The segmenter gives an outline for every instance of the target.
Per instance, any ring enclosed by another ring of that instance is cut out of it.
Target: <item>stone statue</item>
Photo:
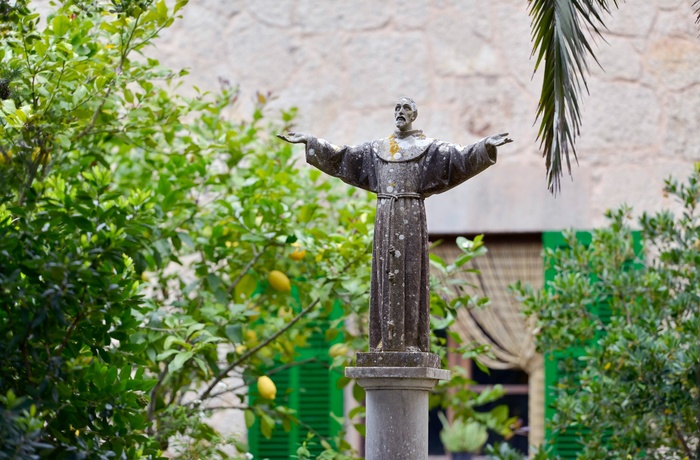
[[[412,124],[419,112],[412,98],[401,97],[394,108],[395,132],[387,138],[352,146],[337,146],[310,135],[291,132],[277,137],[291,143],[304,143],[306,147],[306,161],[327,174],[337,177],[351,185],[376,193],[378,198],[375,224],[370,301],[370,329],[369,338],[370,352],[429,352],[430,343],[428,238],[424,198],[450,189],[481,172],[496,162],[497,146],[512,142],[507,133],[490,136],[472,145],[462,146],[428,138],[419,130],[414,130]]]

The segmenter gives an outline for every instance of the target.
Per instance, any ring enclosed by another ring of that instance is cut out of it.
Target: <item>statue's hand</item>
[[[496,147],[509,143],[513,142],[513,140],[507,137],[508,133],[499,134],[487,137],[485,140],[486,145]]]
[[[277,134],[277,137],[287,142],[292,143],[302,143],[306,144],[308,140],[308,135],[301,133],[289,132],[286,134]]]

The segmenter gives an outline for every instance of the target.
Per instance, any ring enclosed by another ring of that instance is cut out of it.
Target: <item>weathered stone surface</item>
[[[605,38],[610,42],[602,46],[595,52],[600,66],[591,61],[591,73],[605,80],[624,80],[633,81],[640,78],[643,70],[641,56],[636,52],[631,39],[624,37],[611,35]]]
[[[221,58],[226,52],[224,47],[226,42],[221,40],[212,40],[212,37],[225,37],[229,35],[228,28],[234,18],[242,12],[241,2],[234,2],[224,5],[214,0],[207,0],[187,5],[181,20],[177,21],[169,28],[163,30],[159,39],[156,43],[159,49],[168,56],[168,61],[172,62],[175,67],[196,67],[200,60],[213,61]]]
[[[636,149],[647,147],[658,143],[661,135],[659,101],[655,92],[648,88],[625,82],[607,82],[596,80],[590,82],[591,95],[587,99],[587,106],[583,112],[581,132],[579,143],[580,152],[591,161],[606,162],[599,156],[607,155],[607,149],[614,149],[617,156],[633,155]]]
[[[434,22],[435,27],[439,27],[439,23],[445,24],[458,24],[464,29],[470,29],[475,34],[486,39],[491,37],[496,28],[494,22],[490,19],[494,17],[491,9],[493,2],[472,2],[460,0],[447,0],[446,8],[442,11],[433,15],[439,22]]]
[[[315,0],[298,0],[297,5],[296,22],[301,25],[304,31],[311,32],[335,32],[339,30],[364,30],[380,28],[389,22],[391,15],[391,5],[387,2],[377,2],[373,0],[361,0],[330,2],[319,2]]]
[[[697,107],[700,100],[700,88],[695,87],[690,90],[670,96],[670,105],[675,109],[668,111],[666,122],[666,131],[660,151],[663,156],[691,161],[700,161],[700,143],[698,142],[697,129],[700,125],[700,112]]]
[[[435,70],[428,65],[428,55],[426,45],[418,32],[409,31],[401,33],[388,33],[370,32],[351,36],[345,44],[347,85],[344,94],[350,107],[362,107],[383,108],[386,112],[387,102],[391,103],[397,97],[404,94],[410,94],[415,100],[425,100],[429,98],[431,73]],[[401,52],[407,43],[412,43],[410,53]],[[368,80],[373,84],[367,85]]]
[[[431,2],[428,0],[397,0],[393,10],[392,25],[397,28],[423,28],[431,17]]]
[[[649,33],[653,25],[657,12],[656,2],[651,1],[635,2],[634,4],[620,1],[618,10],[613,11],[612,17],[604,17],[605,21],[608,26],[611,33],[621,35],[646,37]]]
[[[683,0],[658,0],[660,10],[670,10],[678,8],[679,6],[683,4],[687,4],[688,3]]]
[[[461,109],[459,119],[462,129],[466,128],[470,134],[478,139],[489,135],[494,132],[503,132],[506,126],[514,125],[519,126],[523,121],[513,119],[512,115],[514,107],[521,92],[512,79],[495,77],[474,77],[467,80],[463,79],[460,82],[462,87],[458,105]]]
[[[498,18],[498,24],[507,24],[507,27],[496,27],[496,36],[492,43],[498,47],[501,58],[499,62],[499,74],[508,75],[518,80],[525,88],[532,88],[533,92],[538,92],[541,85],[541,70],[533,79],[535,58],[531,57],[533,45],[531,40],[530,21],[527,2],[517,2],[502,1],[493,3],[493,17]]]
[[[680,90],[700,82],[700,43],[691,37],[686,38],[664,37],[651,43],[644,57],[650,73],[655,76],[660,84],[671,90]]]
[[[439,356],[433,353],[419,352],[384,352],[380,353],[357,353],[356,360],[356,367],[411,367],[440,368],[440,360]]]
[[[428,216],[429,230],[432,234],[459,234],[463,228],[470,228],[475,233],[488,232],[511,233],[508,221],[518,221],[519,232],[535,232],[545,230],[559,230],[563,228],[590,228],[593,217],[590,210],[592,196],[596,193],[589,177],[590,171],[583,167],[576,168],[574,182],[564,176],[561,196],[553,197],[543,186],[545,179],[545,168],[538,157],[534,157],[532,164],[523,164],[519,161],[507,163],[499,161],[498,167],[489,173],[478,176],[456,189],[434,197],[426,201],[426,211]],[[509,196],[507,201],[500,200],[502,196]],[[517,148],[519,143],[515,142],[513,148]]]
[[[451,20],[454,16],[454,12],[447,10],[430,23],[431,32],[428,36],[432,60],[431,65],[434,72],[441,76],[456,76],[495,75],[499,73],[499,58],[496,53],[496,49],[481,35],[476,33],[475,29],[471,27],[465,27],[462,23]]]
[[[359,385],[366,389],[366,439],[365,456],[366,460],[386,460],[390,459],[413,460],[428,460],[428,391],[440,380],[449,378],[449,371],[432,368],[390,367],[357,367],[346,369],[345,375],[350,378],[356,378]]]
[[[246,6],[251,13],[259,21],[271,25],[283,27],[288,27],[292,25],[292,15],[294,11],[294,2],[273,0],[246,0]]]
[[[692,7],[691,2],[687,2],[683,1],[681,7],[673,9],[660,10],[654,25],[654,33],[658,35],[666,36],[668,35],[682,37],[684,36],[689,39],[696,39],[698,34],[698,26],[695,22],[696,14]]]
[[[279,77],[283,75],[288,79],[290,73],[295,71],[302,63],[298,56],[301,39],[297,36],[292,36],[276,27],[272,27],[249,21],[240,20],[235,34],[230,34],[225,43],[226,57],[233,61],[246,62],[246,66],[234,65],[235,71],[234,77],[236,81],[247,82],[245,87],[247,91],[260,90],[278,92],[286,86],[284,80]],[[256,87],[250,87],[254,83]],[[246,15],[246,19],[250,16]]]
[[[664,180],[672,174],[679,180],[684,180],[690,172],[690,168],[680,167],[673,162],[656,160],[654,170],[641,164],[616,165],[607,167],[603,175],[613,174],[624,179],[616,181],[601,180],[597,191],[602,198],[593,203],[592,209],[596,216],[600,216],[608,209],[618,208],[622,203],[633,204],[633,218],[636,219],[645,210],[652,212],[664,209],[680,210],[679,204],[664,196],[662,189]],[[606,221],[599,217],[595,225],[603,225]]]
[[[432,367],[347,367],[345,370],[345,376],[349,378],[358,379],[366,379],[369,385],[375,388],[380,388],[385,385],[393,387],[392,380],[406,379],[409,380],[433,380],[433,382],[416,383],[419,385],[425,385],[431,387],[435,384],[437,380],[445,380],[450,378],[450,371]]]

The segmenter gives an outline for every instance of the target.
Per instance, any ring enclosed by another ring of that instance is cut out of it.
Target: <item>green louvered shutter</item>
[[[277,403],[295,410],[299,419],[322,437],[334,437],[342,427],[331,414],[339,419],[343,418],[343,391],[336,386],[343,370],[338,369],[328,370],[332,360],[328,354],[329,347],[340,339],[336,337],[332,342],[326,341],[323,334],[317,332],[309,339],[309,347],[299,350],[298,361],[315,360],[275,374],[273,379],[277,387]],[[250,451],[255,459],[286,460],[296,454],[297,449],[307,438],[309,428],[295,424],[288,433],[282,427],[276,426],[270,439],[264,438],[257,420],[248,433]],[[315,437],[312,444],[307,445],[314,459],[323,450],[319,443],[319,438]],[[248,388],[251,399],[257,397],[257,387],[253,385]]]
[[[562,385],[576,385],[577,381],[576,374],[576,366],[581,367],[583,363],[578,358],[584,355],[584,347],[577,347],[544,354],[545,412],[545,420],[552,420],[556,414],[554,403],[557,397],[558,388]],[[552,453],[564,459],[575,459],[577,455],[582,449],[580,441],[585,434],[581,429],[573,426],[563,432],[554,433],[548,426],[544,435],[547,442],[553,449]],[[566,242],[562,232],[544,232],[543,237],[543,248],[548,249],[554,249],[566,247]],[[553,268],[549,267],[549,263],[546,259],[544,263],[545,271],[544,276],[545,286],[554,279],[556,272]],[[587,246],[591,240],[590,234],[586,232],[579,232],[576,237]]]
[[[578,374],[583,370],[584,362],[578,358],[585,354],[584,346],[544,354],[545,392],[545,420],[551,420],[556,414],[554,403],[557,397],[557,390],[563,385],[573,391],[578,387]],[[564,431],[556,433],[547,428],[545,434],[546,443],[552,447],[552,453],[564,459],[576,459],[578,454],[582,451],[582,440],[586,438],[590,431],[587,427],[571,426]],[[548,249],[554,249],[567,247],[563,232],[544,232],[543,237],[543,248]],[[605,302],[593,307],[592,313],[598,316],[604,324],[608,324],[612,314],[611,310]],[[549,263],[546,259],[544,263],[545,269],[545,285],[554,279],[556,272],[553,268],[549,268]],[[577,232],[576,237],[582,244],[589,245],[591,241],[591,232]],[[632,233],[635,254],[641,253],[641,238],[639,232]]]
[[[297,428],[295,425],[289,433],[277,427],[272,433],[272,437],[268,439],[263,436],[260,430],[260,422],[256,421],[254,425],[250,428],[248,434],[250,451],[254,456],[255,459],[288,459],[296,437]],[[294,407],[298,406],[297,400],[298,394],[287,389],[296,387],[295,382],[298,378],[298,373],[296,368],[292,368],[276,373],[273,377],[277,390],[277,396],[274,403],[289,407]],[[256,385],[249,386],[249,395],[251,399],[255,399],[259,396]]]

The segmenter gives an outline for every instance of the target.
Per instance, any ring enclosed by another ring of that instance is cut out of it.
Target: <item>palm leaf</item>
[[[562,160],[566,161],[568,172],[571,176],[571,154],[578,162],[574,145],[576,137],[579,133],[581,121],[579,100],[583,88],[588,92],[586,77],[589,72],[588,57],[593,58],[597,62],[589,41],[589,36],[602,38],[601,32],[605,27],[602,18],[603,13],[610,13],[610,3],[617,7],[617,0],[529,0],[529,13],[532,19],[533,56],[536,56],[535,72],[544,63],[544,76],[537,116],[540,121],[538,137],[545,158],[548,189],[554,194],[560,191],[563,172]]]

